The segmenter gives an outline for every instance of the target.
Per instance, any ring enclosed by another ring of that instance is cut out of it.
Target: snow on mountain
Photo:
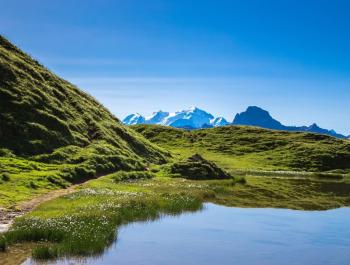
[[[156,124],[188,129],[198,129],[230,125],[238,125],[255,126],[270,129],[289,131],[294,131],[309,132],[328,135],[339,138],[346,139],[350,137],[339,134],[333,130],[329,130],[321,128],[316,124],[313,124],[309,126],[285,126],[277,120],[272,117],[269,112],[261,108],[254,106],[249,106],[247,110],[236,115],[232,123],[230,123],[222,117],[215,117],[209,113],[196,107],[189,108],[189,109],[171,113],[161,111],[155,112],[150,116],[146,118],[138,113],[127,116],[122,122],[127,125],[144,124]]]
[[[164,112],[160,110],[160,111],[152,113],[152,115],[146,118],[146,119],[145,123],[150,124],[164,124],[164,120],[169,116],[169,112]]]
[[[202,110],[196,107],[191,107],[189,109],[172,113],[166,112],[161,111],[155,112],[150,116],[146,118],[139,114],[138,113],[127,116],[122,122],[127,125],[144,124],[155,124],[166,125],[181,128],[196,129],[206,127],[211,127],[211,123],[214,119],[213,115]],[[227,120],[221,120],[218,122],[223,122]]]
[[[174,127],[183,128],[196,129],[201,128],[204,126],[210,125],[210,121],[215,118],[210,114],[196,107],[192,107],[192,108],[178,112],[172,113],[164,120],[164,125],[168,125]]]
[[[210,125],[212,125],[214,127],[225,126],[230,124],[225,118],[221,117],[217,117],[217,118],[212,119],[210,123]]]
[[[145,123],[145,118],[141,115],[138,113],[134,114],[132,114],[127,116],[122,122],[127,125],[132,125],[141,124]]]

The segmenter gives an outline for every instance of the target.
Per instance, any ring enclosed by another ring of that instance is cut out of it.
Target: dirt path
[[[45,194],[39,196],[28,201],[26,201],[20,204],[17,208],[17,210],[12,210],[1,208],[0,209],[0,233],[2,232],[6,232],[14,221],[14,219],[27,213],[31,211],[36,208],[36,207],[42,203],[56,198],[62,196],[72,193],[73,193],[78,185],[74,185],[66,189],[55,190]]]

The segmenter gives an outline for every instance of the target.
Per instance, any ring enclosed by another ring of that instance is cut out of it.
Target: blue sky
[[[306,125],[316,122],[322,127],[333,128],[344,134],[350,134],[349,118],[350,114],[350,26],[350,1],[298,0],[194,1],[171,0],[77,1],[21,1],[2,1],[0,13],[0,32],[49,68],[94,96],[120,118],[129,113],[137,112],[148,114],[159,109],[171,111],[184,109],[194,105],[231,120],[237,112],[242,112],[248,105],[258,105],[270,111],[272,115],[287,125]]]

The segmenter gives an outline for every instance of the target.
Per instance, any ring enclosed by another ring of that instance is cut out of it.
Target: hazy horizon
[[[118,117],[122,119],[128,114],[137,112],[147,115],[160,109],[173,112],[195,106],[232,121],[236,113],[243,111],[252,104],[268,110],[274,118],[287,125],[309,125],[316,122],[322,128],[332,129],[349,136],[350,128],[347,122],[350,112],[348,105],[350,98],[350,36],[348,32],[350,21],[347,11],[350,7],[348,1],[252,1],[194,1],[190,4],[185,1],[102,1],[78,1],[27,2],[13,1],[3,3],[0,19],[0,31],[11,41],[56,73],[95,97]]]

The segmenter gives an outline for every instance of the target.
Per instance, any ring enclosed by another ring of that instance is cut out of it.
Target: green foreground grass
[[[103,106],[92,97],[75,86],[56,75],[0,35],[0,208],[15,207],[19,203],[51,190],[61,188],[120,170],[144,170],[149,163],[161,164],[166,162],[169,154],[140,135],[133,130],[125,126]]]
[[[32,212],[22,217],[17,219],[10,231],[6,233],[0,241],[0,248],[6,244],[11,246],[15,243],[34,242],[40,243],[33,249],[32,256],[37,259],[44,259],[68,256],[91,255],[100,255],[117,238],[117,229],[120,225],[135,221],[148,220],[154,220],[164,214],[179,214],[185,211],[195,211],[201,209],[203,202],[211,202],[229,206],[246,207],[272,207],[309,210],[323,210],[350,205],[350,184],[342,180],[328,180],[312,178],[303,179],[293,178],[279,178],[247,176],[244,182],[238,177],[225,180],[191,180],[166,177],[163,170],[154,170],[152,174],[141,173],[131,178],[131,173],[122,173],[112,174],[86,183],[75,193],[44,203]]]

